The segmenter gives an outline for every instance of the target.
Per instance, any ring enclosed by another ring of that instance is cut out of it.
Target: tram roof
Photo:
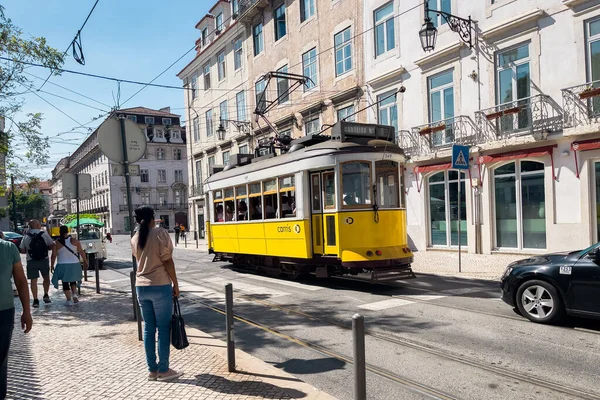
[[[209,183],[269,168],[287,164],[294,161],[330,154],[365,153],[381,153],[385,152],[392,153],[404,156],[404,151],[397,145],[391,142],[383,140],[354,138],[352,141],[345,141],[341,142],[337,141],[329,140],[288,153],[234,168],[228,170],[215,173],[204,182]]]

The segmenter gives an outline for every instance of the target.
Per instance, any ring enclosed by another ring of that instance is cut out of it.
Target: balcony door
[[[432,148],[454,143],[455,138],[453,130],[454,104],[453,81],[453,71],[452,69],[428,78],[430,125],[437,125],[441,121],[445,121],[445,129],[431,133],[430,141]]]
[[[500,117],[499,129],[502,134],[529,128],[531,124],[531,119],[529,103],[529,99],[531,92],[529,42],[499,53],[497,55],[496,65],[497,73],[497,103],[499,107],[499,111],[504,111],[504,115]]]

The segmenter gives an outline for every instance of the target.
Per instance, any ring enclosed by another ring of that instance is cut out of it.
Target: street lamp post
[[[430,16],[430,12],[440,15],[446,22],[452,31],[457,32],[463,42],[469,45],[469,48],[473,49],[473,38],[474,22],[470,16],[466,19],[442,11],[430,9],[426,0],[425,5],[425,14],[424,23],[419,33],[421,44],[424,51],[432,51],[434,50],[437,37],[437,29],[431,20]]]
[[[225,139],[226,130],[222,122],[228,122],[233,124],[240,131],[241,131],[248,136],[250,135],[250,128],[251,124],[247,121],[241,121],[225,119],[220,118],[220,122],[216,132],[217,134],[217,139],[220,141],[226,140]]]

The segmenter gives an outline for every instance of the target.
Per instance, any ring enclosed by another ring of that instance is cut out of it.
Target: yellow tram
[[[272,153],[256,158],[247,154],[233,157],[225,170],[213,174],[205,183],[207,198],[207,212],[210,217],[207,227],[209,253],[215,253],[215,260],[224,260],[253,269],[295,277],[307,273],[314,273],[319,277],[370,272],[373,281],[415,277],[411,269],[413,254],[407,243],[405,195],[403,184],[403,164],[405,160],[403,150],[394,143],[394,128],[389,126],[340,122],[333,127],[331,136],[319,135],[308,136],[292,141],[288,151],[280,155]]]

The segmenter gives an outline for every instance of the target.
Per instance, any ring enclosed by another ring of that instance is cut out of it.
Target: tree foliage
[[[29,113],[24,116],[20,115],[24,102],[19,96],[32,91],[36,90],[25,71],[26,65],[22,62],[28,62],[41,64],[49,68],[56,76],[63,62],[63,57],[61,53],[48,45],[45,38],[41,37],[25,38],[21,29],[14,25],[4,12],[4,7],[0,5],[0,55],[12,60],[0,60],[0,116],[5,118],[5,131],[0,133],[0,152],[7,154],[6,167],[9,173],[15,175],[22,180],[29,180],[28,171],[18,167],[25,161],[39,165],[47,165],[48,159],[49,140],[41,132],[42,117],[41,113]],[[16,148],[17,144],[23,144],[25,151],[24,157],[17,154]],[[7,174],[6,170],[0,170],[0,174]]]
[[[48,214],[47,204],[43,196],[39,194],[28,194],[24,192],[15,192],[17,221],[22,224],[32,219],[41,219]],[[8,208],[11,216],[12,214],[13,203],[10,200]]]

